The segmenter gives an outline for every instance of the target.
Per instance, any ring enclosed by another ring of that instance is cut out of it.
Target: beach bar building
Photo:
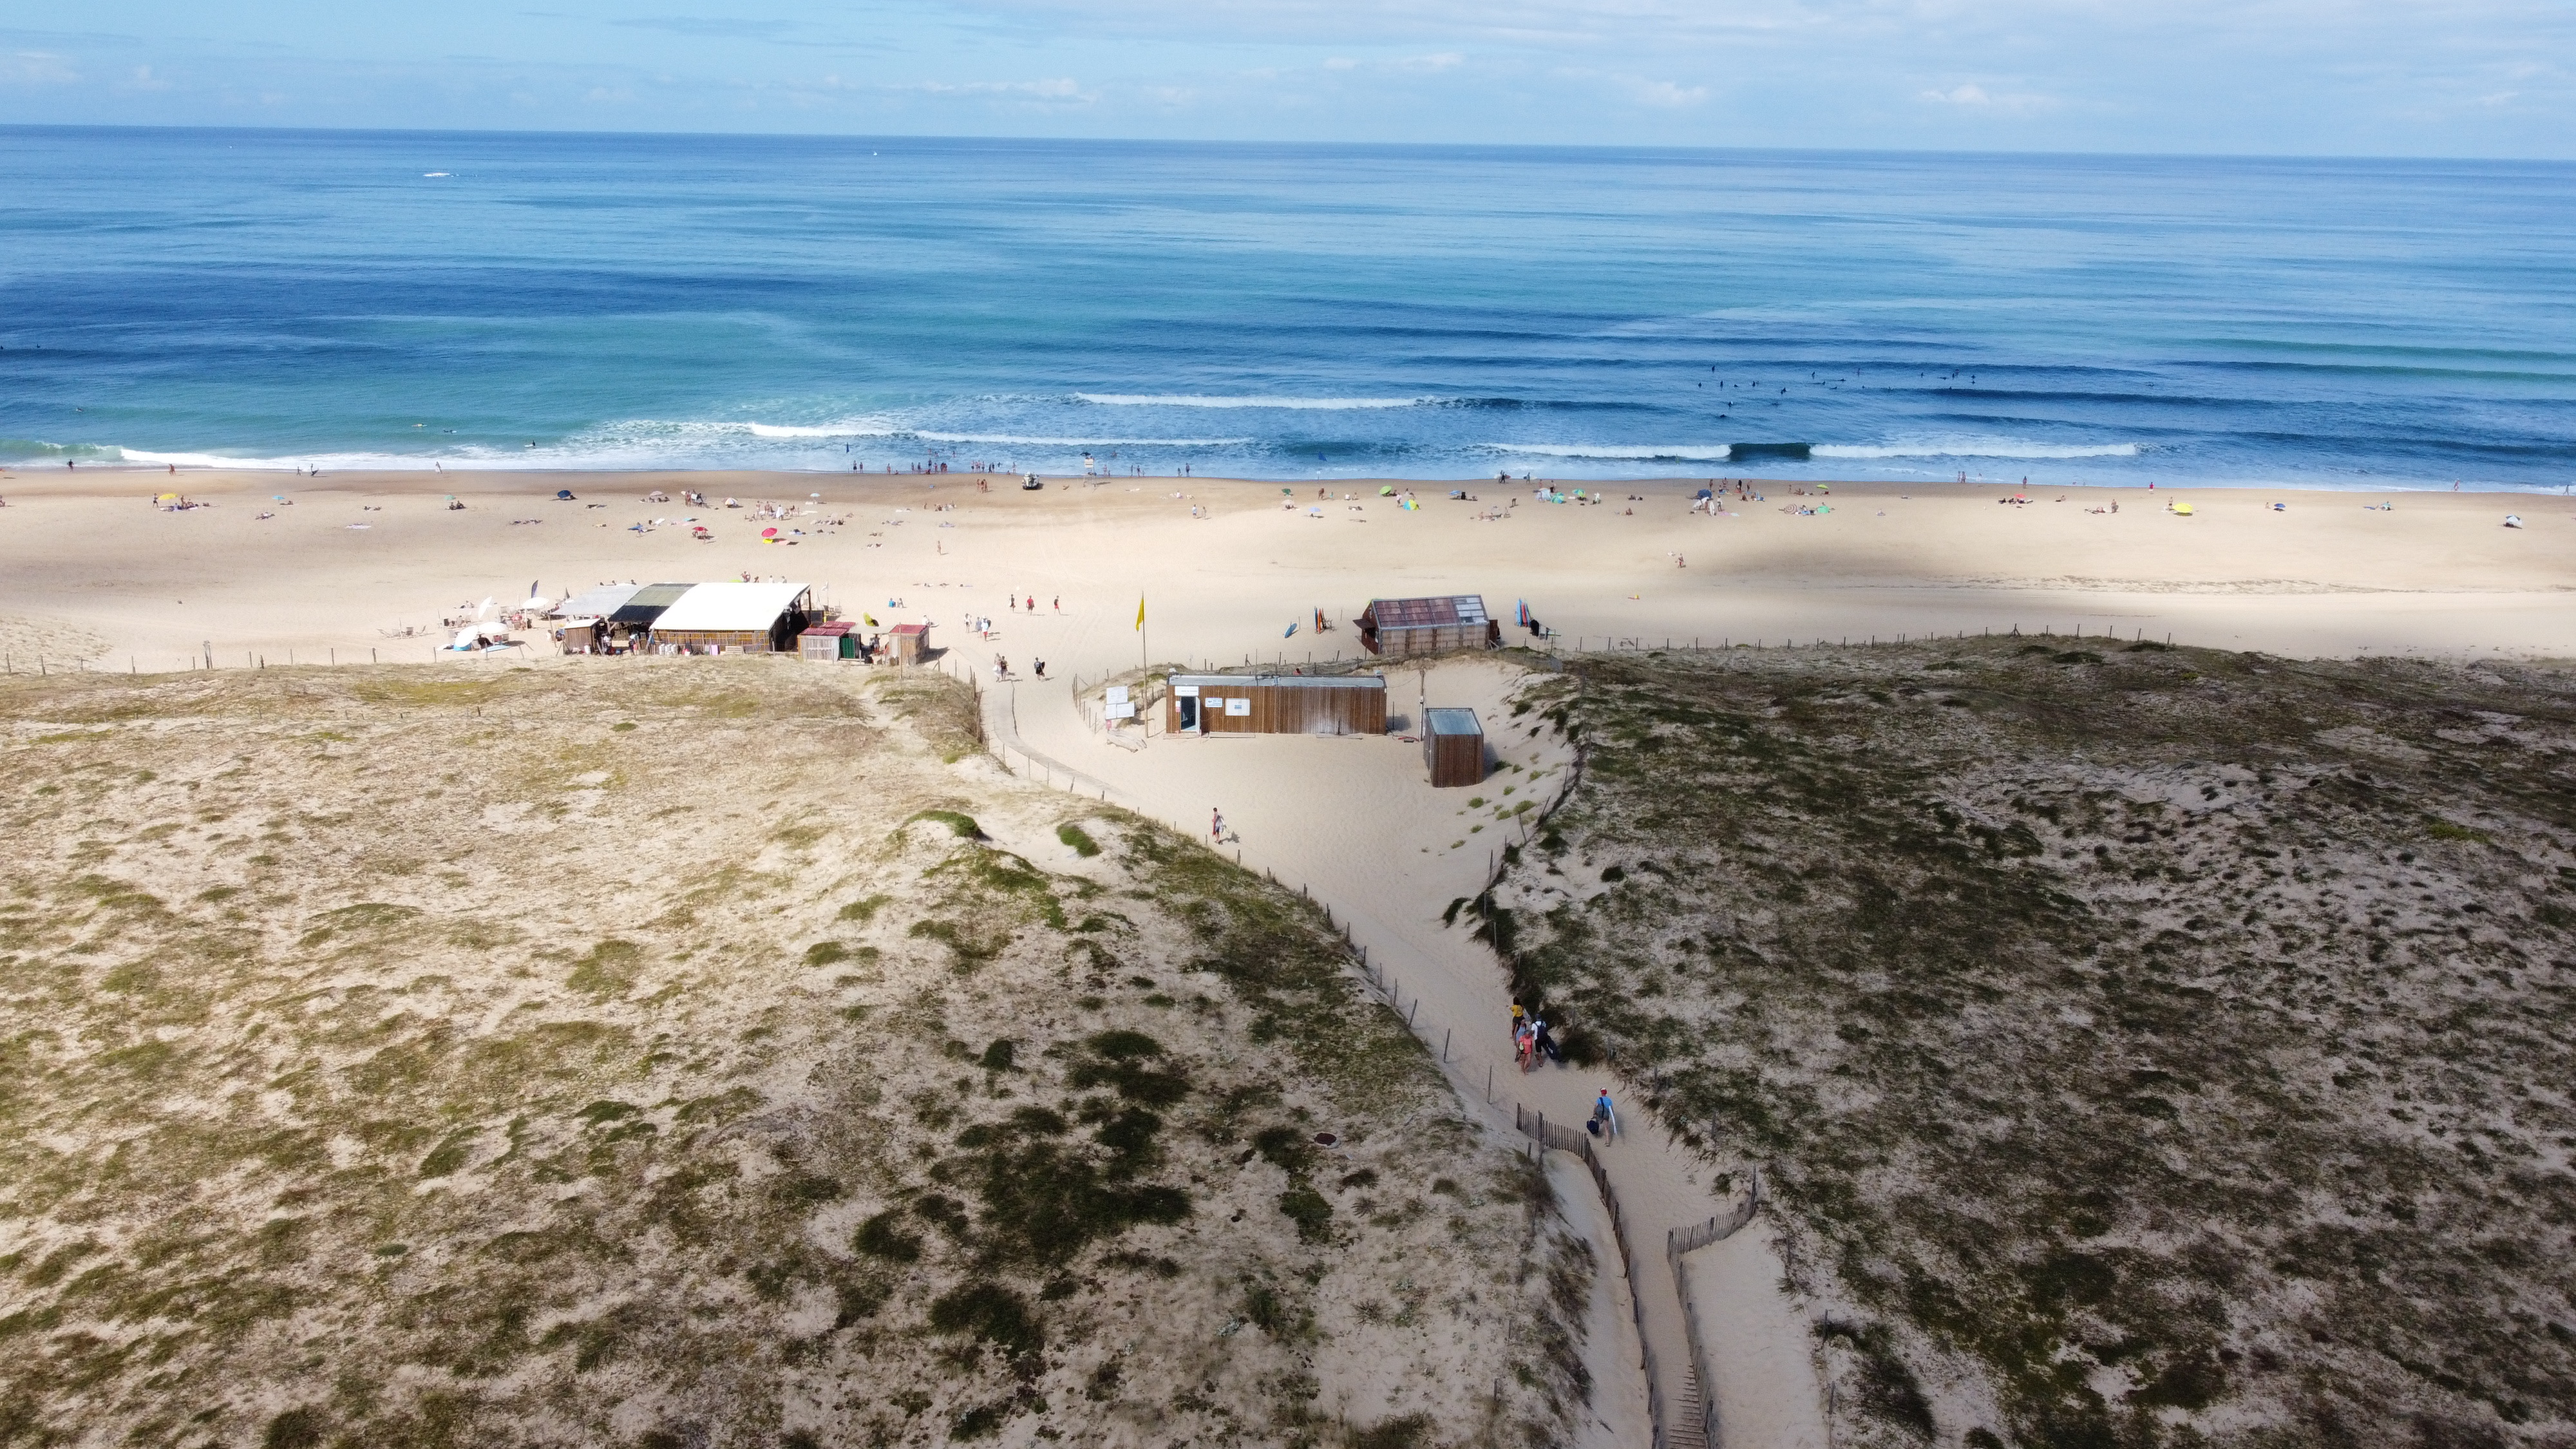
[[[1487,614],[1481,595],[1373,600],[1356,621],[1363,646],[1380,656],[1397,658],[1466,649],[1498,647],[1501,642],[1500,624]]]
[[[643,585],[626,583],[601,585],[566,600],[555,612],[564,622],[558,633],[565,653],[624,652],[644,636],[666,608],[695,586],[690,584],[662,583]]]
[[[929,655],[929,625],[921,623],[899,624],[887,631],[887,648],[896,663],[902,665],[917,665],[927,662]]]
[[[1477,715],[1471,708],[1436,707],[1425,710],[1423,735],[1424,753],[1433,788],[1479,785],[1486,776],[1485,741]]]
[[[797,639],[812,618],[809,585],[793,582],[768,583],[718,582],[695,585],[662,610],[651,626],[655,644],[684,653],[744,653],[795,652]]]
[[[1359,735],[1382,734],[1386,731],[1386,682],[1382,676],[1174,675],[1165,696],[1165,732],[1175,734],[1272,734]]]

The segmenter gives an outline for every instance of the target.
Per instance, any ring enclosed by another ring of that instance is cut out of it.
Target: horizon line
[[[912,132],[633,130],[552,128],[154,124],[94,122],[0,122],[0,132],[235,134],[265,136],[409,136],[479,138],[568,138],[873,143],[1002,144],[1055,146],[1182,147],[1219,149],[1388,150],[1539,153],[1943,157],[2251,162],[2346,162],[2576,167],[2576,156],[2493,156],[2335,152],[2203,152],[2148,150],[1815,146],[1731,146],[1624,143],[1100,137]]]

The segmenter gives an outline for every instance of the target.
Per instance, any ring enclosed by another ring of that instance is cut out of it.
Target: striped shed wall
[[[1386,683],[1380,676],[1175,675],[1164,697],[1165,731],[1177,734],[1286,734],[1349,735],[1384,734],[1386,727]]]

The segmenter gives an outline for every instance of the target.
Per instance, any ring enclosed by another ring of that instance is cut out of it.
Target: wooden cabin
[[[553,633],[561,653],[566,655],[607,653],[604,621],[595,617],[569,619]]]
[[[886,632],[886,648],[893,661],[901,665],[917,665],[926,661],[929,650],[929,628],[927,624],[914,623],[897,625]]]
[[[793,652],[813,613],[808,586],[800,583],[715,582],[695,585],[662,611],[651,627],[655,644],[687,653],[746,653]]]
[[[827,661],[858,658],[860,640],[856,632],[856,626],[846,621],[835,621],[809,625],[798,637],[798,651],[802,659]]]
[[[1355,735],[1383,734],[1386,729],[1386,681],[1375,675],[1327,676],[1273,675],[1174,675],[1164,696],[1165,732],[1172,734],[1276,734]]]
[[[1425,710],[1423,736],[1424,753],[1433,788],[1480,785],[1486,776],[1485,741],[1476,712],[1469,708],[1437,707]]]
[[[1480,595],[1373,600],[1356,621],[1363,647],[1381,656],[1398,658],[1467,649],[1500,647],[1500,623],[1489,616]]]

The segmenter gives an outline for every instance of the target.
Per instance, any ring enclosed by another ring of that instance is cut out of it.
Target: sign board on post
[[[1136,717],[1136,706],[1130,702],[1119,701],[1107,704],[1105,712],[1107,718],[1115,720],[1122,719],[1131,719]]]
[[[1129,686],[1110,686],[1106,691],[1105,696],[1106,702],[1112,705],[1123,705],[1129,703]]]

